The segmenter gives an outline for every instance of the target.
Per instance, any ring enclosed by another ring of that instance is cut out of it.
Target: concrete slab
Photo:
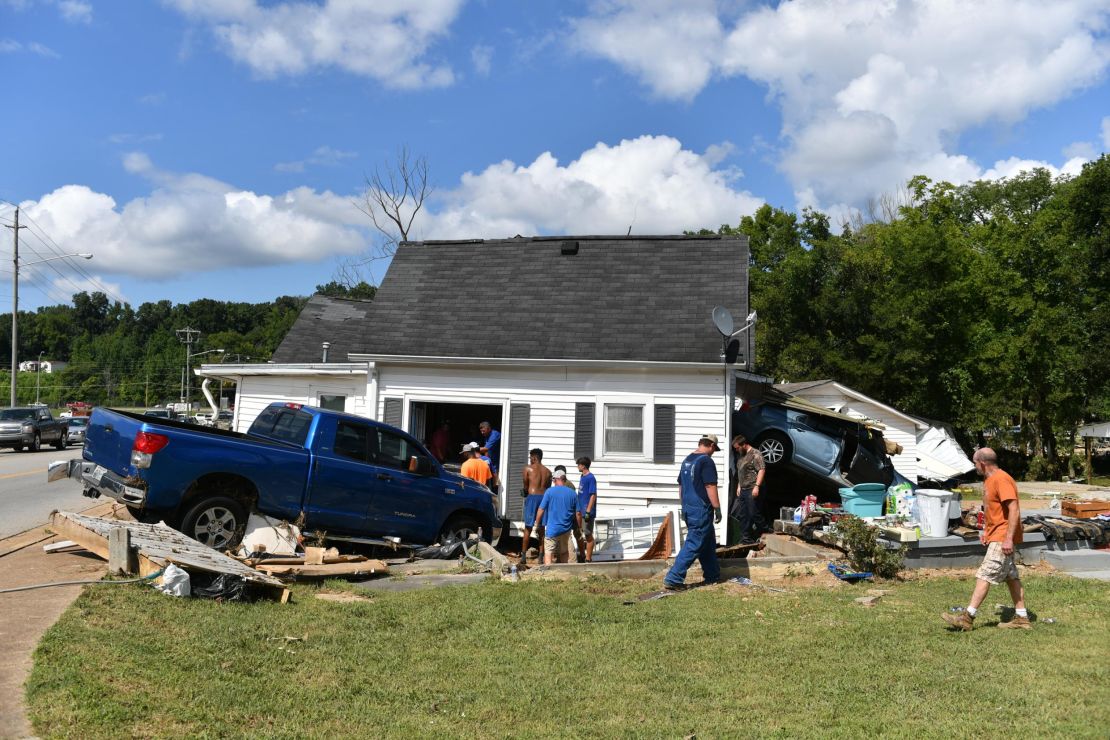
[[[1073,574],[1084,571],[1097,571],[1110,570],[1110,552],[1092,550],[1080,551],[1046,551],[1043,555],[1044,561],[1060,570]]]
[[[1070,575],[1079,578],[1091,580],[1097,580],[1105,582],[1110,582],[1110,570],[1102,570],[1098,571],[1080,571],[1068,573]]]
[[[434,574],[410,576],[402,579],[382,579],[353,583],[355,587],[375,592],[403,592],[442,587],[475,585],[491,579],[491,574],[487,573],[477,574]]]

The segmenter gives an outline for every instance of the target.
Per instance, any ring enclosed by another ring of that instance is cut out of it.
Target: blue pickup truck
[[[495,494],[478,483],[446,471],[422,445],[402,430],[367,419],[294,403],[277,402],[265,408],[245,434],[102,408],[94,409],[87,429],[82,459],[50,463],[49,481],[71,478],[83,484],[87,496],[105,495],[125,504],[137,520],[165,522],[205,544],[221,550],[238,544],[251,510],[290,521],[301,521],[303,530],[323,532],[327,539],[373,542],[389,536],[410,544],[430,544],[481,532],[487,541],[499,536],[501,523],[497,516]]]

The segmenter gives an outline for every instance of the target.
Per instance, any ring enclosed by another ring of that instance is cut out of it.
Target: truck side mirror
[[[410,458],[409,471],[421,475],[430,475],[434,473],[435,469],[430,459],[419,455],[415,455]]]

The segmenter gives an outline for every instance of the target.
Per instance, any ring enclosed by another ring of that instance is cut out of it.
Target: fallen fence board
[[[257,566],[257,570],[271,575],[292,578],[321,578],[379,574],[387,573],[388,566],[380,560],[366,560],[361,562],[356,562],[314,565],[281,565],[264,563]]]
[[[107,560],[109,556],[108,540],[109,530],[124,526],[130,533],[131,544],[138,550],[139,573],[145,576],[163,568],[171,562],[183,568],[219,574],[236,575],[250,582],[273,589],[275,598],[284,590],[284,584],[272,576],[258,571],[163,524],[151,524],[94,517],[66,512],[56,512],[51,515],[50,526],[55,533],[72,541]]]

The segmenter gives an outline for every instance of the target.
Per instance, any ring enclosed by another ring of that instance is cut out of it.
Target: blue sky
[[[6,101],[4,165],[0,174],[0,221],[9,224],[15,202],[33,227],[22,233],[24,262],[61,253],[93,251],[90,262],[60,261],[21,269],[21,308],[66,301],[77,288],[100,289],[131,303],[199,298],[257,301],[283,294],[306,294],[376,246],[369,219],[356,208],[366,175],[405,146],[427,159],[435,192],[412,232],[418,238],[488,238],[543,233],[669,233],[733,223],[765,202],[786,208],[817,207],[841,219],[919,173],[956,182],[1009,176],[1034,165],[1069,175],[1110,147],[1108,0],[929,2],[791,0],[783,3],[666,1],[340,0],[290,2],[247,0],[0,0],[0,64]],[[0,304],[10,301],[10,267],[0,267]],[[0,259],[10,265],[10,231],[0,236]],[[388,262],[377,260],[367,274],[379,280]]]

